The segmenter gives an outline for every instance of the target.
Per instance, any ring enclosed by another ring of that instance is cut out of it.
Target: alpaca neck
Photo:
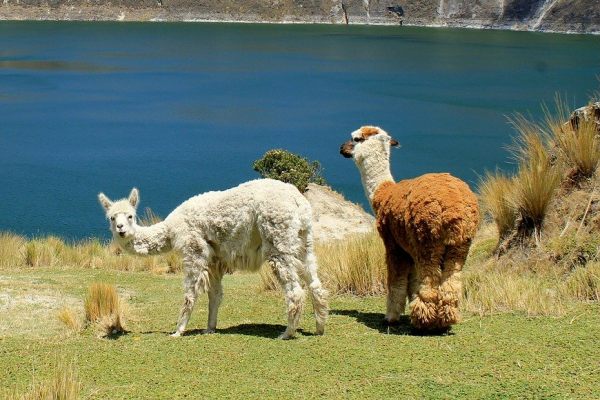
[[[130,253],[140,255],[152,255],[166,252],[172,249],[171,240],[169,234],[169,230],[165,222],[163,221],[150,226],[140,226],[136,225],[134,237],[125,242],[116,237],[117,240],[123,249]]]
[[[383,182],[393,182],[393,178],[390,170],[389,157],[381,156],[383,157],[369,157],[364,159],[360,165],[358,165],[365,193],[372,206],[374,193]]]

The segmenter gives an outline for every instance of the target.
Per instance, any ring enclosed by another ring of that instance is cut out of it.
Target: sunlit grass
[[[57,354],[75,362],[81,387],[80,398],[196,398],[200,392],[204,398],[340,398],[380,399],[391,398],[451,398],[474,399],[502,397],[513,398],[559,398],[588,399],[600,390],[596,365],[589,360],[598,359],[600,334],[596,328],[600,322],[599,306],[588,301],[573,305],[565,304],[561,315],[546,310],[510,311],[502,304],[493,311],[463,312],[463,321],[453,327],[451,335],[415,336],[404,319],[397,327],[383,324],[385,298],[381,296],[332,295],[330,316],[324,336],[314,336],[314,320],[308,304],[300,322],[300,330],[295,340],[283,341],[276,339],[286,325],[285,303],[282,295],[256,291],[260,280],[255,274],[235,274],[224,277],[224,298],[215,335],[201,335],[200,330],[206,327],[207,297],[199,297],[189,325],[189,334],[177,339],[170,338],[183,297],[180,279],[169,275],[108,270],[41,268],[3,271],[4,279],[10,279],[16,289],[34,280],[43,280],[54,291],[81,297],[81,285],[93,281],[118,282],[121,290],[133,294],[130,301],[135,312],[127,333],[109,341],[97,338],[90,329],[79,334],[65,336],[59,331],[41,340],[31,332],[10,331],[1,340],[0,399],[15,389],[24,394],[32,381],[42,383],[51,379],[54,369],[52,355]],[[36,324],[43,325],[56,319],[55,313],[40,316]],[[488,251],[487,238],[482,238],[482,247],[476,246],[477,253],[483,255]],[[523,276],[524,283],[532,274]],[[478,286],[469,284],[470,291]]]

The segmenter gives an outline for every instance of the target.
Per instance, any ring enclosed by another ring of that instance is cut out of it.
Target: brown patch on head
[[[364,126],[360,128],[361,135],[363,139],[368,139],[369,137],[377,134],[380,133],[380,129],[376,127],[372,126]]]

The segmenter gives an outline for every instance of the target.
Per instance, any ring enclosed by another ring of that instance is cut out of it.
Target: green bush
[[[300,156],[285,150],[279,149],[274,149],[266,152],[261,159],[254,161],[253,165],[253,169],[259,173],[263,178],[271,178],[295,185],[301,192],[305,192],[307,187],[308,183],[325,184],[325,179],[321,176],[322,171],[321,164],[317,161],[310,161]]]

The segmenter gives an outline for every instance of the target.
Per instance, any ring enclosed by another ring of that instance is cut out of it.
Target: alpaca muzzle
[[[352,158],[354,147],[354,145],[352,141],[346,141],[348,142],[343,143],[340,148],[340,154],[346,158]]]

